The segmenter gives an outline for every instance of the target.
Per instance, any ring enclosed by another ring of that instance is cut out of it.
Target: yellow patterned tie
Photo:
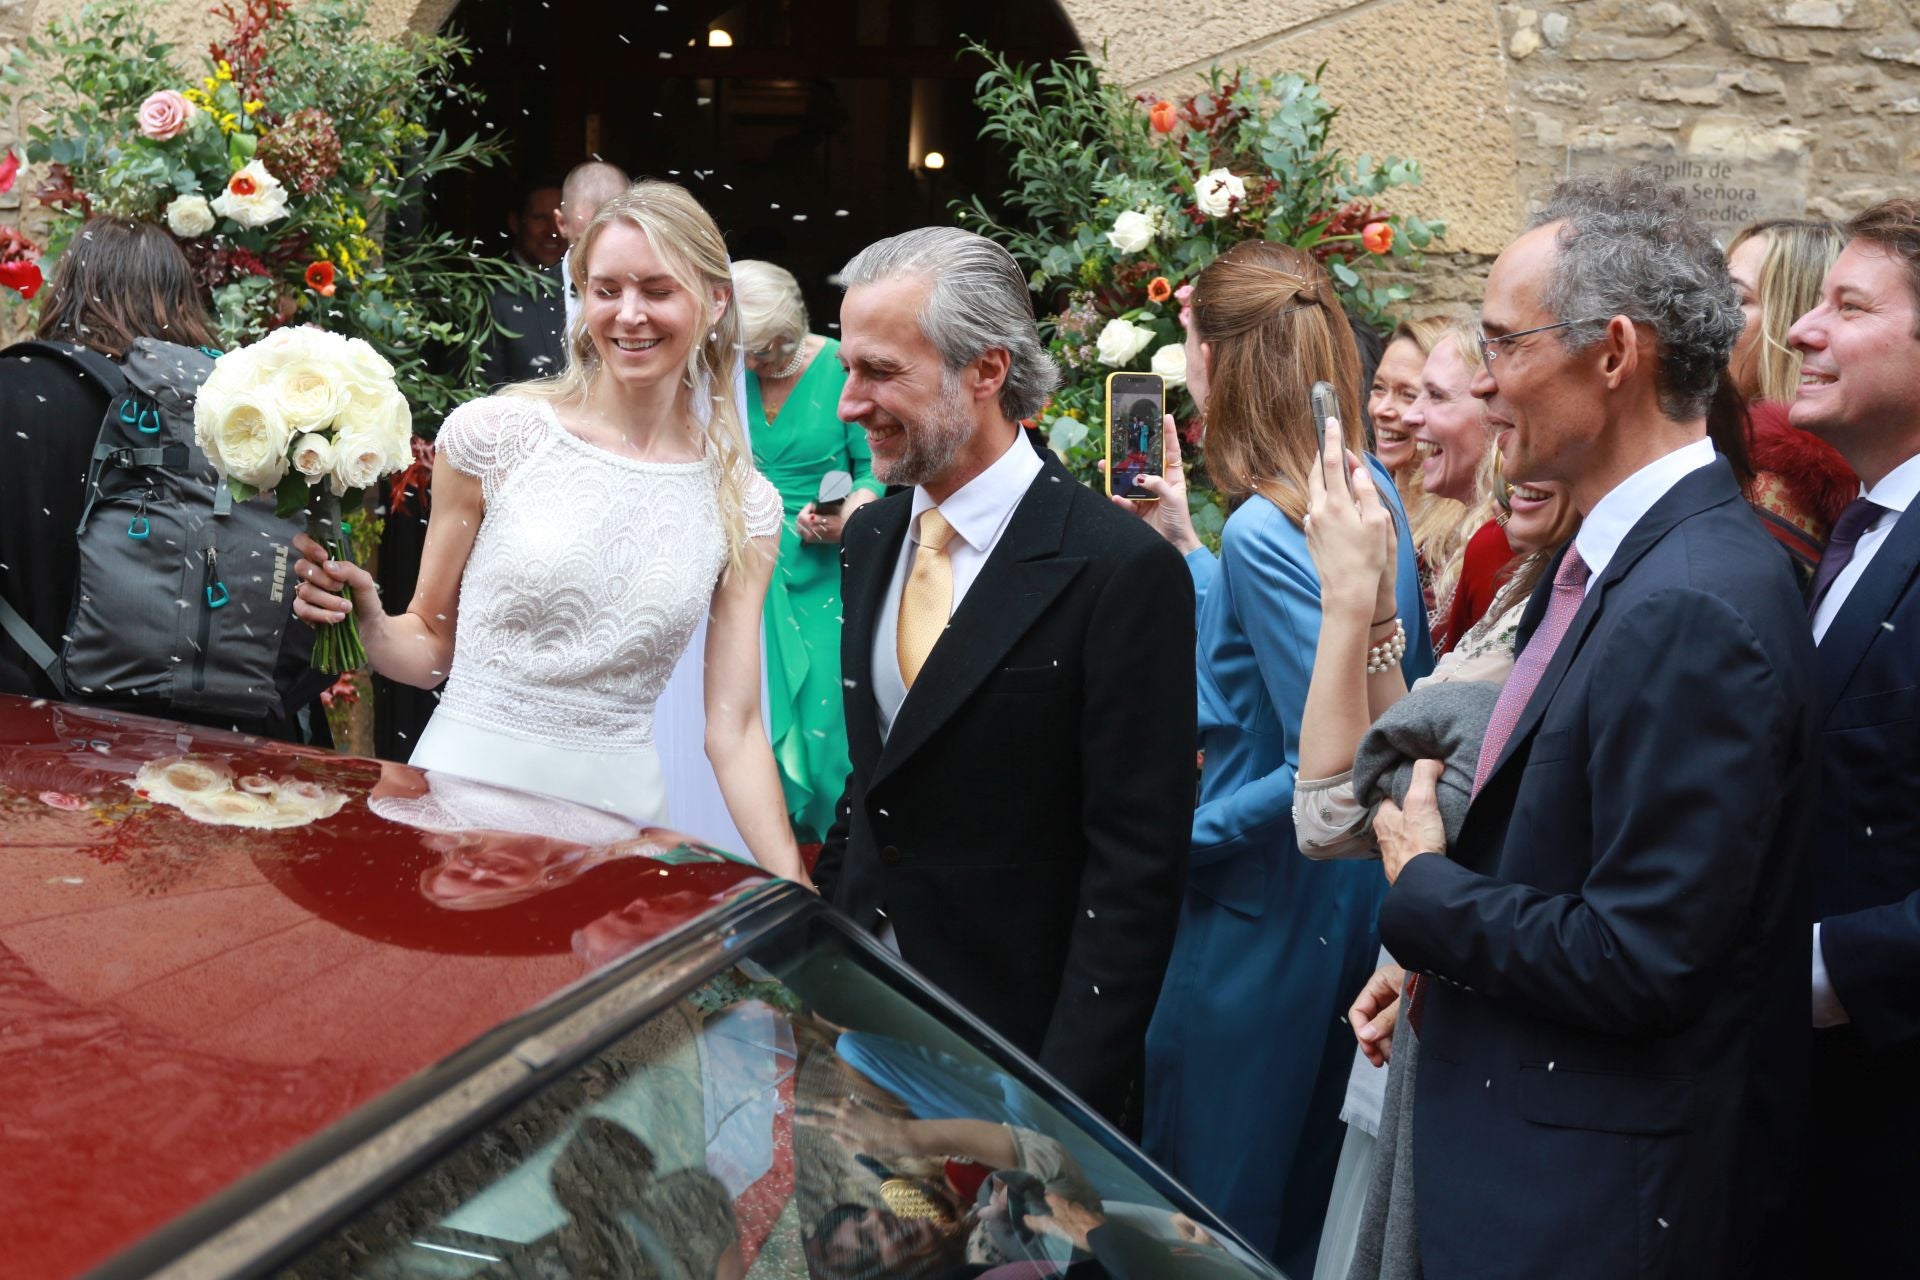
[[[897,635],[897,654],[904,686],[910,689],[936,642],[948,624],[952,609],[953,592],[951,562],[946,548],[955,531],[936,508],[929,508],[919,518],[918,546],[910,574],[901,595]]]

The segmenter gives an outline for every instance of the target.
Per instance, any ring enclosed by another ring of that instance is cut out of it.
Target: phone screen
[[[1111,494],[1132,499],[1151,499],[1153,495],[1138,485],[1141,476],[1163,474],[1165,393],[1162,376],[1150,373],[1115,373],[1107,379],[1107,441],[1108,489]]]

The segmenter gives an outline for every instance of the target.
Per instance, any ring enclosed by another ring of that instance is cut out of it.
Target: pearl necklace
[[[805,360],[806,352],[806,340],[804,336],[796,345],[796,349],[789,363],[781,370],[769,376],[771,380],[778,381],[794,376],[801,368]]]

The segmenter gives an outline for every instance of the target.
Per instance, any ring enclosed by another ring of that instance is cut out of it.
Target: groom
[[[1136,1124],[1143,1042],[1172,942],[1190,832],[1194,785],[1195,691],[1193,590],[1178,553],[1030,445],[1019,420],[1037,414],[1059,377],[1038,339],[1025,279],[1008,252],[987,239],[955,228],[925,228],[873,244],[846,267],[839,356],[848,373],[839,416],[864,428],[878,479],[911,489],[861,508],[845,529],[843,671],[852,773],[814,876],[828,899],[1112,1120]]]

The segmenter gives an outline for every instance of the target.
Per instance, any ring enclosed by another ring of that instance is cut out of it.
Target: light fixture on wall
[[[711,48],[731,48],[733,44],[733,39],[730,33],[724,29],[714,28],[707,33],[707,45]]]
[[[946,159],[942,153],[936,150],[930,150],[923,155],[920,166],[927,170],[939,170],[945,167]]]

